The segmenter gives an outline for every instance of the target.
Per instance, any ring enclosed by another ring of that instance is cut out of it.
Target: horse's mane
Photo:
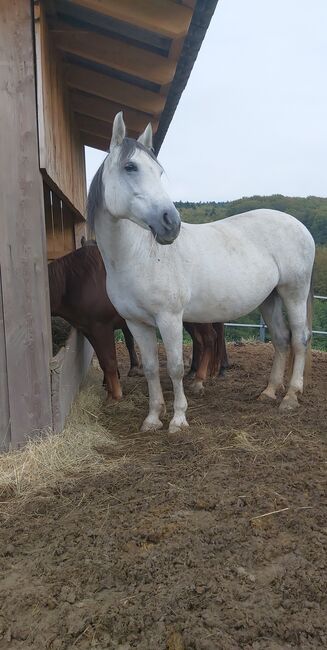
[[[104,160],[97,171],[91,182],[88,194],[87,201],[87,214],[88,232],[89,236],[93,235],[94,231],[95,216],[98,211],[102,206],[103,202],[103,190],[102,177],[104,166]]]
[[[89,189],[87,201],[87,214],[88,232],[89,236],[94,236],[94,227],[96,215],[103,205],[103,188],[102,177],[106,158],[100,166],[91,183]],[[119,163],[123,166],[129,161],[137,149],[141,150],[151,157],[156,163],[160,165],[153,151],[145,146],[140,142],[131,138],[125,137],[122,143],[119,158]]]

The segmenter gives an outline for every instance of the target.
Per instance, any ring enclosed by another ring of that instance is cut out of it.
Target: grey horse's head
[[[88,197],[88,212],[89,226],[92,232],[95,226],[94,221],[99,210],[106,210],[116,219],[128,219],[136,223],[143,228],[151,231],[159,244],[171,244],[179,234],[181,221],[179,213],[163,187],[161,178],[163,170],[152,150],[152,128],[149,124],[137,141],[126,137],[126,129],[121,111],[116,116],[114,121],[109,153],[96,174],[91,184]]]

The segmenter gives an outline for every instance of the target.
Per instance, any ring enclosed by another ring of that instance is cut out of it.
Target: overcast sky
[[[327,0],[219,0],[216,10],[194,67],[159,154],[159,159],[166,172],[169,190],[173,200],[208,201],[223,201],[251,195],[279,193],[292,196],[327,196]],[[103,159],[104,153],[86,148],[87,175],[89,182]]]

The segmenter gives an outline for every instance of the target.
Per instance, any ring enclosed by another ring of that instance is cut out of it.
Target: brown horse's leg
[[[119,400],[122,396],[122,391],[119,379],[114,334],[113,328],[110,324],[96,323],[92,327],[92,340],[91,342],[98,357],[99,362],[104,374],[104,381],[107,388],[108,401],[111,395],[113,400]]]
[[[230,368],[229,367],[226,345],[224,334],[224,323],[213,323],[213,326],[217,334],[217,351],[216,355],[218,363],[217,372],[219,371],[219,376],[223,376],[226,369]]]
[[[215,356],[216,333],[211,324],[197,324],[196,327],[201,335],[203,342],[203,350],[200,362],[196,372],[195,381],[193,386],[194,392],[201,393],[203,390],[203,382],[207,379],[209,368],[214,368]]]
[[[121,328],[123,332],[126,346],[129,354],[130,362],[130,369],[127,376],[143,376],[143,372],[137,356],[134,343],[134,339],[126,323]]]
[[[202,337],[196,324],[185,322],[187,323],[183,323],[185,329],[192,338],[192,359],[190,368],[188,374],[189,377],[194,378],[197,370],[200,364],[203,351],[203,344]]]

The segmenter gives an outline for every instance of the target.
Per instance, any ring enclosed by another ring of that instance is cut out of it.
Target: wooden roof
[[[158,152],[192,68],[218,0],[45,0],[48,24],[53,35],[56,48],[61,52],[65,68],[65,74],[70,93],[71,103],[84,144],[107,151],[114,114],[123,109],[129,135],[136,136],[151,121],[155,135],[155,147]]]

